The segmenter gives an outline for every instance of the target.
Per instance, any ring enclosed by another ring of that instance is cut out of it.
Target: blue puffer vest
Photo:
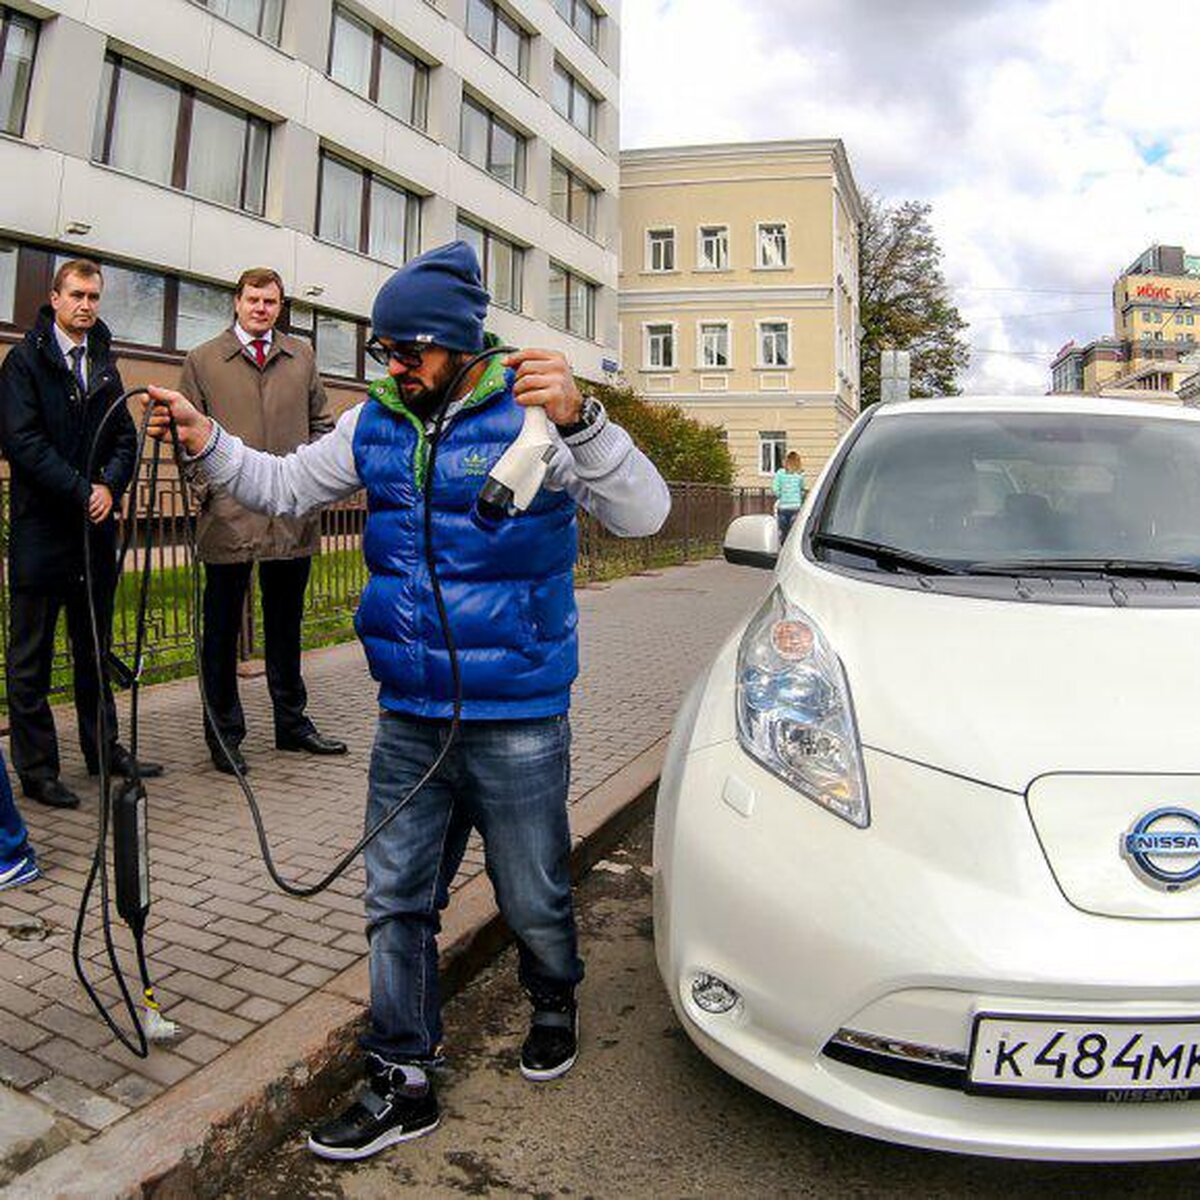
[[[436,453],[431,499],[435,562],[458,656],[465,720],[521,719],[562,714],[568,709],[570,686],[578,670],[573,570],[576,556],[575,502],[565,493],[542,490],[526,513],[507,519],[496,532],[482,532],[470,519],[471,508],[489,470],[521,429],[522,412],[507,388],[460,412],[446,426]],[[367,491],[368,513],[363,546],[370,577],[354,619],[384,708],[422,717],[450,718],[454,695],[448,650],[442,633],[425,559],[424,505],[425,439],[416,422],[370,398],[359,417],[353,443],[357,472]]]

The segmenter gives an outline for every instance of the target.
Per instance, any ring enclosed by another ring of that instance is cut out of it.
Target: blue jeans
[[[0,753],[0,863],[12,863],[29,852],[26,827],[16,806],[2,753]]]
[[[570,728],[566,715],[542,719],[463,722],[457,742],[435,777],[411,800],[366,850],[366,911],[370,952],[371,1014],[362,1047],[391,1061],[426,1062],[437,1056],[442,1038],[436,935],[472,826],[483,836],[486,868],[501,912],[517,940],[520,980],[528,990],[555,995],[566,993],[582,979],[569,877],[570,838],[566,806],[569,777]],[[382,712],[370,765],[367,828],[397,804],[437,757],[448,736],[450,723]]]
[[[784,542],[800,509],[796,508],[781,508],[777,509],[776,515],[780,545]]]

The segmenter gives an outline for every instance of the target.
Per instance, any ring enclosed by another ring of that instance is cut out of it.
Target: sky
[[[1112,333],[1111,289],[1114,278],[1151,243],[1176,244],[1200,254],[1200,106],[1190,22],[1180,18],[1194,0],[1142,7],[1112,0],[622,0],[622,148],[731,141],[837,137],[844,141],[859,189],[890,201],[927,200],[953,299],[967,322],[973,361],[961,384],[969,392],[1043,392],[1049,387],[1049,365],[1060,346]]]

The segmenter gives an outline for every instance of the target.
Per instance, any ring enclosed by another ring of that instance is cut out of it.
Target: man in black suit
[[[98,774],[101,748],[98,709],[102,702],[111,771],[121,776],[161,774],[158,764],[137,764],[117,740],[117,718],[111,690],[98,676],[84,579],[85,535],[90,541],[93,595],[104,657],[110,642],[116,577],[116,513],[136,468],[137,434],[128,411],[123,407],[106,423],[96,450],[91,478],[87,477],[88,454],[106,411],[124,389],[110,349],[110,330],[97,318],[104,283],[100,266],[87,260],[71,260],[56,271],[48,305],[42,307],[34,326],[0,364],[0,441],[12,473],[9,539],[10,633],[7,678],[13,764],[25,795],[50,806],[76,808],[80,799],[61,782],[57,738],[48,698],[58,612],[65,607],[74,668],[74,694],[81,746],[89,772]]]

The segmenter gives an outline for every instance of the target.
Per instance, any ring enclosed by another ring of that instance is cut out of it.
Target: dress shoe
[[[44,778],[22,779],[22,790],[24,795],[46,806],[65,809],[74,809],[80,805],[80,798],[57,778]]]
[[[213,765],[219,772],[229,775],[235,775],[239,772],[244,776],[250,772],[250,768],[239,748],[234,745],[228,745],[228,754],[217,745],[209,747]]]
[[[303,751],[314,755],[329,756],[346,754],[348,750],[346,743],[334,738],[323,736],[315,728],[303,733],[276,737],[276,748],[285,751]]]
[[[162,764],[141,759],[135,760],[132,754],[123,745],[116,743],[109,752],[109,771],[112,776],[128,779],[133,778],[136,773],[141,778],[154,778],[162,775],[164,770]],[[99,774],[99,764],[88,763],[87,767],[89,775],[95,776]]]

